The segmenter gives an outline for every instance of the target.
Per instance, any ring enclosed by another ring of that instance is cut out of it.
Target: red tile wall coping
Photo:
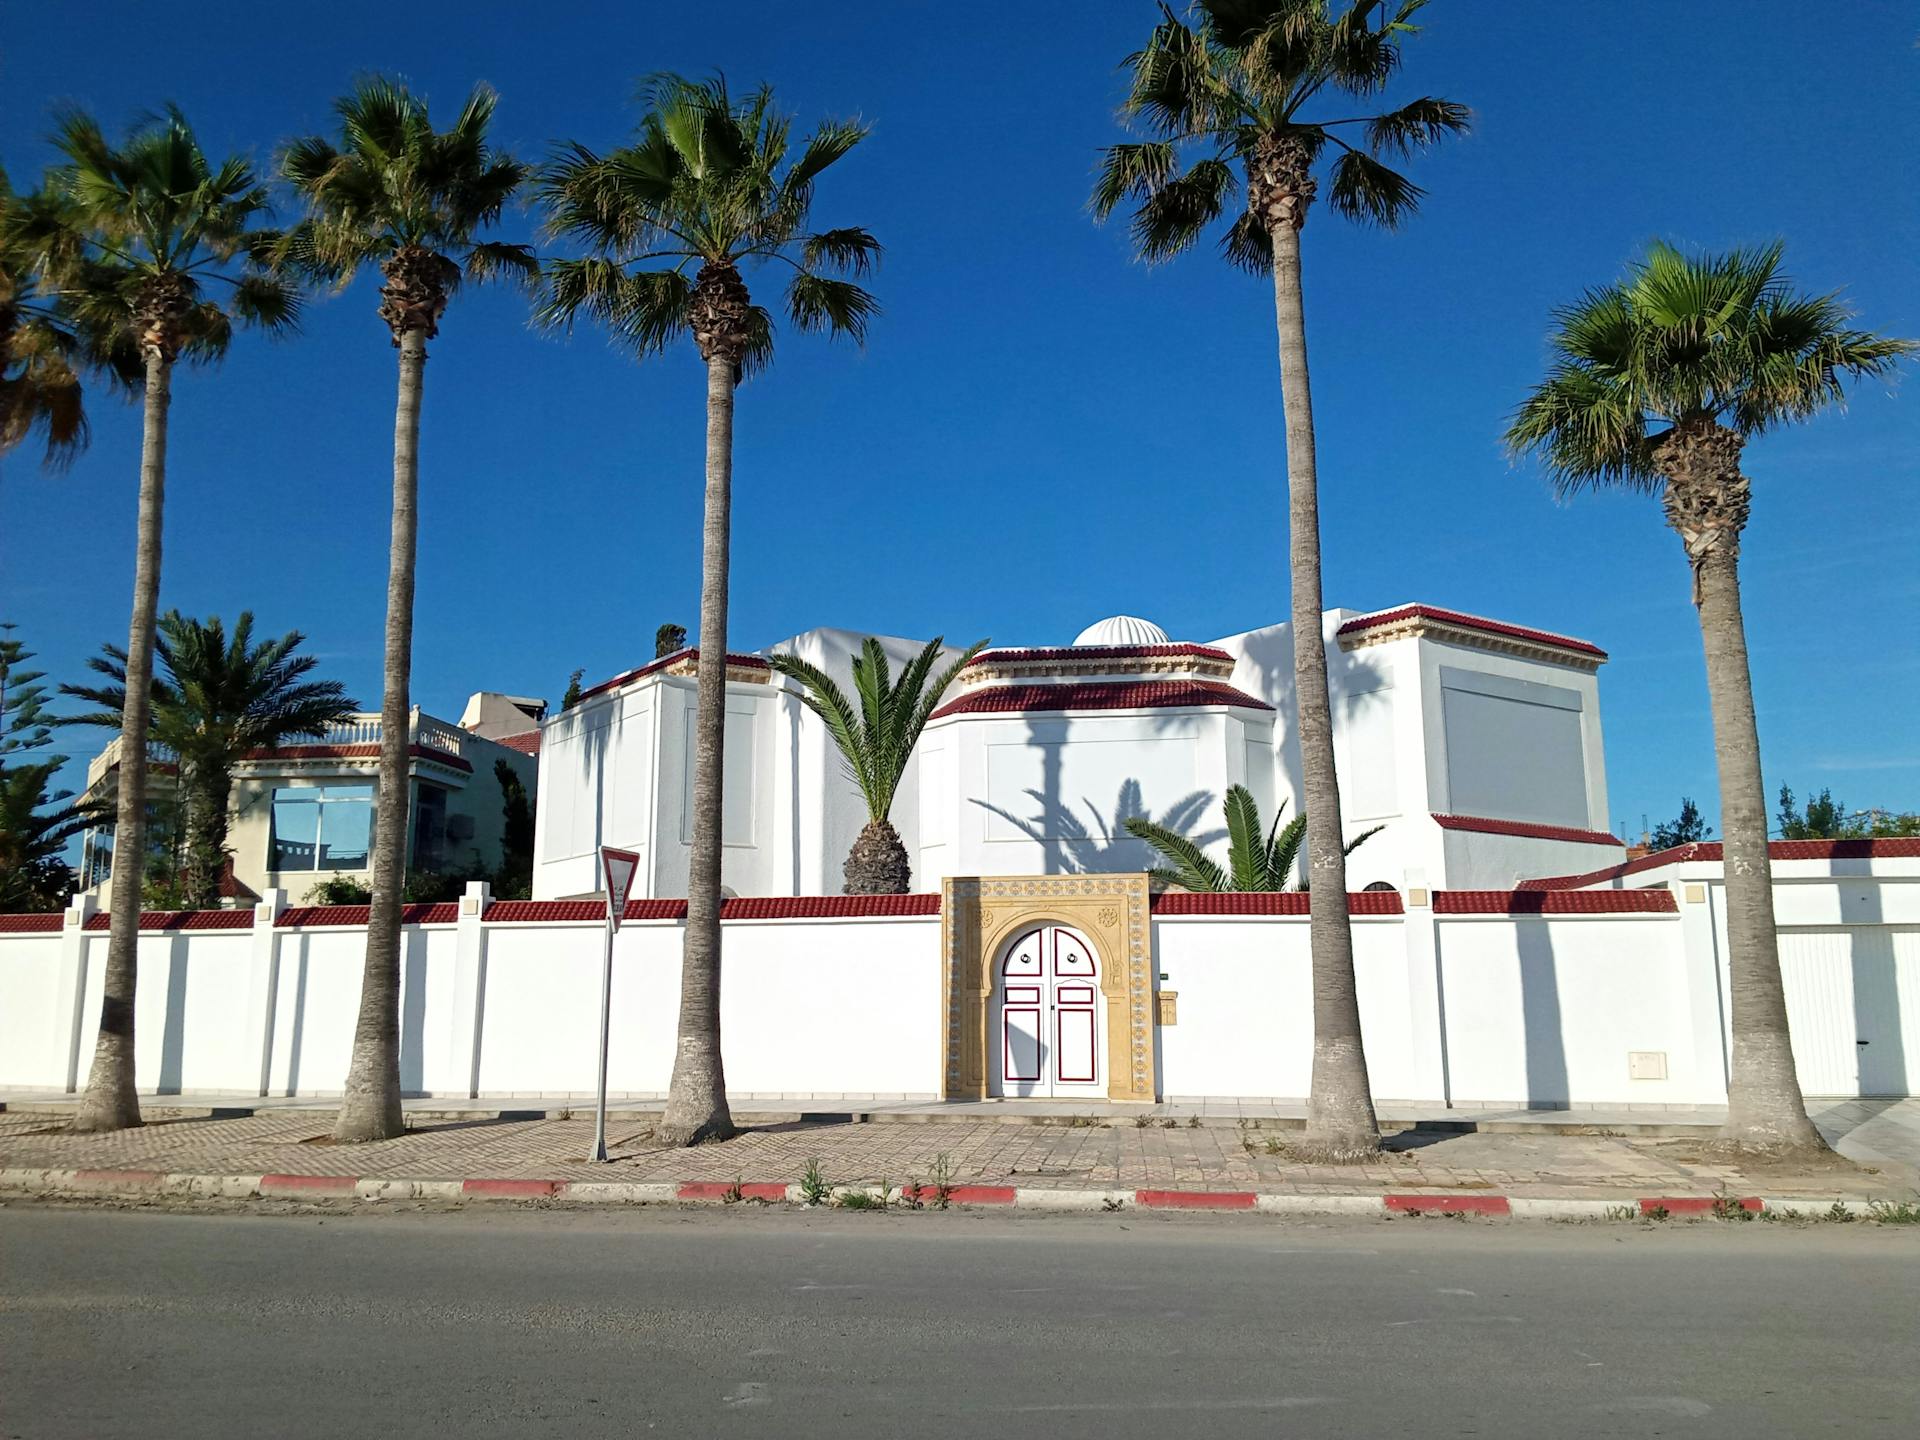
[[[939,916],[942,897],[936,893],[883,896],[736,897],[722,902],[721,919],[732,921],[885,917]],[[486,923],[603,922],[606,902],[594,900],[564,901],[498,901],[490,905],[484,917]],[[684,898],[630,899],[623,912],[623,921],[684,920],[688,904]]]
[[[1540,824],[1492,818],[1446,814],[1433,814],[1432,819],[1444,829],[1485,833],[1572,843],[1595,844],[1624,848],[1625,842],[1608,832],[1572,827]]]
[[[285,746],[250,751],[245,759],[254,762],[279,759],[378,759],[381,746],[377,743],[341,745],[316,744]],[[409,753],[413,758],[430,760],[465,773],[472,773],[473,767],[467,760],[443,750],[417,744],[410,747]]]
[[[698,647],[687,647],[603,681],[581,692],[580,698],[584,699],[656,672],[685,659],[698,659]],[[766,657],[751,654],[728,652],[726,658],[728,665],[762,669],[772,673]]]
[[[530,756],[538,756],[541,746],[541,732],[537,729],[495,738],[494,743]]]
[[[1085,660],[1171,658],[1189,657],[1231,662],[1234,656],[1219,648],[1191,643],[1180,642],[1163,644],[1098,646],[1100,645],[986,650],[969,662],[969,667],[1003,663],[1013,663],[1055,660]]]
[[[58,932],[63,928],[64,916],[61,912],[35,912],[0,914],[0,933],[41,933]]]
[[[942,705],[930,719],[959,714],[1161,708],[1220,705],[1269,711],[1274,707],[1224,682],[1201,680],[988,685]]]
[[[1248,893],[1199,893],[1165,892],[1151,896],[1150,909],[1155,916],[1241,915],[1246,916],[1307,916],[1310,912],[1310,896],[1304,892]],[[1402,898],[1398,891],[1349,892],[1348,909],[1351,916],[1398,915],[1405,913]]]
[[[252,930],[254,922],[253,908],[237,909],[178,911],[142,911],[139,921],[139,930],[143,932],[165,931]],[[110,931],[111,915],[103,910],[91,916],[84,927],[86,931],[95,933]]]
[[[1664,889],[1652,890],[1562,891],[1518,890],[1471,890],[1435,891],[1432,897],[1435,914],[1527,915],[1678,914],[1678,908],[1672,893]]]
[[[1769,858],[1775,861],[1812,861],[1850,859],[1920,858],[1920,836],[1815,840],[1779,840],[1768,843]],[[1525,890],[1568,890],[1672,865],[1724,860],[1722,842],[1697,842],[1652,853],[1614,866],[1579,874],[1521,880],[1518,888]]]
[[[276,922],[276,928],[343,927],[362,927],[369,923],[370,905],[313,905],[292,907],[281,912]],[[431,904],[406,904],[402,906],[401,921],[403,925],[457,924],[459,907],[457,902],[440,902]]]
[[[1339,627],[1337,635],[1354,634],[1413,618],[1422,618],[1467,629],[1528,641],[1605,659],[1608,653],[1589,642],[1571,637],[1423,604],[1413,604],[1348,620]]]

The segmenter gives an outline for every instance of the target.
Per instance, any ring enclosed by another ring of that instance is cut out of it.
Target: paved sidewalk
[[[601,1166],[583,1161],[593,1130],[590,1117],[416,1121],[406,1136],[378,1144],[340,1148],[327,1141],[331,1112],[286,1109],[233,1118],[174,1119],[103,1137],[66,1135],[59,1117],[0,1113],[0,1170],[227,1177],[352,1177],[358,1180],[591,1182],[705,1187],[718,1191],[735,1181],[762,1184],[767,1193],[797,1183],[811,1160],[835,1187],[930,1182],[938,1173],[962,1186],[1121,1193],[1167,1190],[1284,1196],[1373,1196],[1433,1193],[1604,1201],[1666,1196],[1763,1195],[1818,1201],[1917,1198],[1920,1171],[1888,1154],[1910,1133],[1907,1114],[1869,1108],[1833,1114],[1831,1125],[1881,1142],[1863,1168],[1813,1172],[1746,1167],[1706,1154],[1699,1139],[1583,1133],[1469,1133],[1416,1129],[1391,1136],[1385,1158],[1367,1166],[1319,1166],[1298,1162],[1285,1149],[1290,1132],[1250,1117],[1232,1125],[1198,1125],[1173,1118],[1056,1117],[1052,1123],[1009,1125],[993,1119],[957,1118],[946,1124],[866,1124],[812,1119],[752,1126],[730,1142],[687,1150],[657,1148],[646,1119],[621,1117],[610,1128],[612,1160]]]

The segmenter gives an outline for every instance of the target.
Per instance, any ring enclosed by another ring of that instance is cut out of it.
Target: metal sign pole
[[[611,987],[614,946],[616,932],[612,905],[610,900],[607,919],[601,996],[595,1133],[590,1162],[605,1162],[608,1157],[606,1136]]]

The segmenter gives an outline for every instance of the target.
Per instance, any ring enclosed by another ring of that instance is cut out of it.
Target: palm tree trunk
[[[138,936],[146,845],[147,751],[152,670],[161,564],[171,361],[151,347],[146,356],[143,440],[134,591],[127,649],[117,785],[117,808],[110,896],[110,931],[99,1032],[87,1086],[71,1128],[81,1132],[110,1131],[142,1124],[135,1082],[135,1009]]]
[[[1314,1051],[1304,1151],[1340,1161],[1363,1160],[1379,1152],[1379,1133],[1362,1041],[1349,918],[1341,807],[1335,760],[1323,629],[1316,455],[1302,291],[1299,231],[1293,224],[1271,226],[1275,304],[1289,484],[1290,565],[1296,711],[1308,834]]]
[[[1792,1052],[1778,949],[1768,842],[1768,822],[1740,594],[1737,549],[1731,547],[1709,550],[1696,568],[1699,609],[1710,695],[1721,800],[1730,972],[1732,1045],[1728,1119],[1723,1138],[1740,1146],[1770,1150],[1827,1150],[1826,1144],[1808,1117]]]
[[[392,1138],[405,1130],[401,1104],[399,1033],[401,911],[405,873],[410,774],[410,667],[417,542],[418,444],[427,338],[425,330],[407,327],[398,333],[399,369],[394,445],[392,515],[385,643],[381,742],[372,863],[370,915],[360,1003],[348,1075],[333,1138],[348,1144]]]
[[[210,909],[219,907],[219,884],[224,867],[232,777],[227,769],[210,767],[204,770],[196,764],[193,775],[180,777],[187,786],[187,858],[181,903],[183,909]]]
[[[655,1136],[669,1144],[690,1145],[728,1137],[734,1130],[726,1095],[720,1028],[721,941],[719,912],[722,886],[724,741],[734,379],[732,359],[718,353],[708,358],[706,483],[697,672],[692,838],[676,1052],[664,1118]]]

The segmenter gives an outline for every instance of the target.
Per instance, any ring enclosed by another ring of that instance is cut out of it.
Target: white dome
[[[1160,627],[1152,622],[1131,616],[1120,615],[1107,618],[1083,630],[1073,642],[1075,646],[1140,646],[1163,645],[1170,643],[1169,635]]]

